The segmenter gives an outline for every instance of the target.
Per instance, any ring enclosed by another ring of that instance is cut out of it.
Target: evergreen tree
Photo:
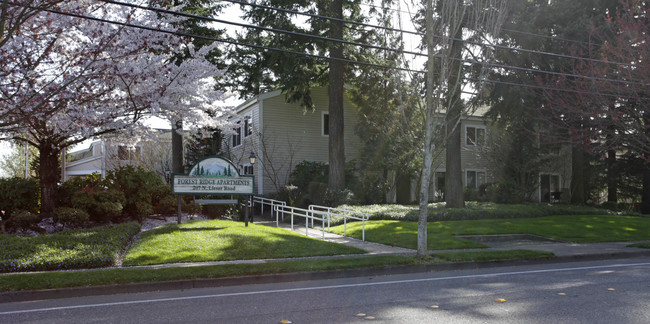
[[[488,116],[493,118],[501,128],[520,129],[522,135],[518,138],[528,142],[527,146],[536,145],[536,131],[543,130],[553,133],[558,133],[543,117],[550,114],[544,111],[544,100],[543,91],[537,88],[546,75],[535,71],[546,71],[552,73],[563,73],[566,67],[579,62],[569,58],[542,54],[540,52],[570,54],[567,49],[594,41],[589,38],[591,28],[602,28],[607,12],[615,12],[619,0],[579,0],[575,1],[512,1],[503,28],[502,36],[497,41],[497,45],[506,46],[495,50],[494,65],[519,67],[523,69],[504,68],[491,70],[487,79],[497,81],[490,84],[490,88],[483,102],[492,106]],[[589,141],[571,141],[572,136],[590,127],[588,118],[569,127],[573,134],[555,137],[557,146],[563,143],[572,145],[573,176],[571,192],[572,202],[583,203],[588,199],[585,195],[591,185],[587,183],[590,157],[584,148],[590,146]],[[517,177],[517,170],[513,170],[505,177],[512,179]],[[517,51],[506,47],[523,48],[528,51]],[[533,87],[513,86],[513,84],[529,85]],[[585,43],[578,43],[566,40],[572,40]]]
[[[313,16],[302,22],[295,13],[267,8],[279,8],[317,15],[357,21],[363,19],[359,5],[361,0],[344,1],[340,0],[327,1],[323,0],[311,1],[264,0],[256,3],[267,7],[259,7],[242,5],[245,19],[256,25],[295,33],[291,34],[275,31],[250,30],[244,34],[238,34],[237,38],[240,42],[281,49],[288,51],[325,56],[329,54],[329,62],[291,53],[270,50],[266,51],[236,48],[227,55],[230,62],[223,85],[239,92],[242,97],[257,95],[263,91],[279,89],[283,91],[288,102],[298,102],[304,109],[311,110],[314,106],[311,96],[312,87],[328,85],[329,89],[329,187],[333,189],[342,189],[345,183],[344,171],[345,163],[345,155],[343,137],[343,82],[354,76],[353,66],[343,64],[341,60],[346,57],[356,57],[357,47],[344,46],[340,43],[296,34],[322,35],[334,39],[354,40],[364,35],[351,28],[346,28],[340,20],[332,20]]]

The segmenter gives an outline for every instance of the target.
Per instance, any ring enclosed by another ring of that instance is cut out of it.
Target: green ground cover
[[[437,250],[475,248],[485,247],[479,244],[453,237],[457,235],[527,234],[532,234],[565,241],[585,243],[650,240],[650,218],[644,217],[609,215],[559,215],[553,216],[530,218],[502,219],[488,219],[468,221],[450,221],[428,222],[428,250]],[[366,240],[391,245],[413,249],[417,248],[417,223],[400,221],[378,220],[366,222]],[[361,238],[362,222],[347,223],[347,235],[357,238]],[[332,232],[342,234],[344,229],[342,225],[332,227]]]
[[[188,222],[180,225],[174,224],[167,225],[151,230],[142,233],[131,246],[124,259],[123,265],[127,266],[185,262],[221,261],[234,260],[287,258],[292,257],[321,256],[349,254],[361,254],[366,252],[356,248],[310,238],[303,235],[282,229],[262,225],[250,224],[245,228],[244,223],[224,220],[212,220]]]
[[[650,249],[650,242],[647,242],[643,243],[638,243],[629,245],[629,247],[631,247],[646,248]]]
[[[140,226],[135,222],[81,230],[67,230],[55,234],[30,236],[26,235],[0,235],[0,272],[37,271],[87,268],[102,267],[114,265],[130,239],[140,231]]]
[[[429,204],[428,215],[428,221],[493,219],[526,218],[531,218],[558,215],[598,215],[607,214],[607,211],[600,208],[585,206],[581,206],[557,204],[539,204],[535,203],[523,204],[498,204],[486,202],[466,202],[466,208],[446,208],[444,203],[433,203]],[[417,205],[380,204],[382,205],[344,205],[337,207],[343,209],[368,213],[371,220],[397,220],[417,222],[419,217],[419,206]],[[342,223],[344,219],[335,217],[332,221],[336,224]]]

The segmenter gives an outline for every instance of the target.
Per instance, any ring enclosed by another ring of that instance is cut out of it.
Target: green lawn
[[[644,248],[650,249],[650,242],[647,242],[643,243],[638,243],[629,245],[629,247],[633,247]]]
[[[280,273],[305,272],[366,268],[380,268],[396,266],[405,266],[421,264],[439,264],[453,262],[468,262],[542,258],[553,257],[552,253],[540,251],[513,250],[509,251],[463,252],[441,253],[421,260],[415,257],[399,256],[373,256],[321,259],[278,261],[250,264],[227,264],[204,266],[162,268],[158,269],[134,268],[101,269],[85,271],[76,271],[6,274],[0,276],[0,291],[9,291],[47,289],[70,287],[82,287],[120,284],[212,278]]]
[[[532,203],[520,204],[499,204],[487,202],[466,202],[465,208],[446,208],[444,203],[431,203],[428,207],[428,221],[466,220],[493,219],[530,218],[557,215],[596,215],[607,214],[607,211],[596,207],[558,204]],[[410,221],[417,222],[419,218],[419,205],[382,204],[374,205],[343,205],[338,207],[343,209],[368,213],[371,220],[391,220]],[[333,217],[332,222],[338,225],[343,222],[343,217]]]
[[[105,226],[89,229],[63,231],[55,234],[30,236],[26,235],[0,235],[0,272],[39,271],[104,267],[114,265],[130,239],[140,231],[140,226],[134,222],[121,224]]]
[[[131,246],[125,257],[123,264],[127,266],[187,262],[265,259],[352,254],[361,254],[366,252],[360,249],[310,238],[300,234],[277,228],[253,224],[245,228],[244,223],[222,220],[188,222],[178,225],[174,224],[143,232]]]
[[[644,217],[605,215],[563,215],[533,218],[501,219],[490,219],[466,221],[444,221],[428,223],[428,250],[435,250],[475,248],[485,247],[480,244],[465,240],[454,238],[455,235],[523,234],[532,234],[565,241],[584,243],[650,240],[650,218]],[[366,222],[366,240],[391,245],[414,249],[417,247],[417,223],[411,222],[378,220]],[[347,225],[347,234],[353,237],[361,238],[361,222],[354,222]],[[332,227],[332,232],[343,234],[343,225]]]

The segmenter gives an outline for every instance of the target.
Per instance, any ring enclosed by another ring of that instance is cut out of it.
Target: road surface
[[[0,323],[344,323],[626,323],[650,323],[650,258],[641,258],[466,270],[292,282],[288,283],[246,285],[225,287],[60,299],[0,304]]]

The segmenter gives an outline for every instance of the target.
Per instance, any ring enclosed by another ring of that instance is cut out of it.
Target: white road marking
[[[44,308],[4,312],[0,312],[0,315],[11,315],[27,313],[55,311],[88,308],[128,305],[189,300],[239,296],[267,294],[331,289],[386,285],[423,282],[440,281],[477,278],[494,277],[515,275],[543,273],[589,270],[630,267],[643,266],[650,266],[650,262],[646,263],[622,264],[582,267],[562,268],[539,270],[534,270],[481,274],[443,277],[402,280],[366,283],[347,284],[326,286],[282,289],[219,294],[170,298],[150,299],[130,301],[68,306]]]

